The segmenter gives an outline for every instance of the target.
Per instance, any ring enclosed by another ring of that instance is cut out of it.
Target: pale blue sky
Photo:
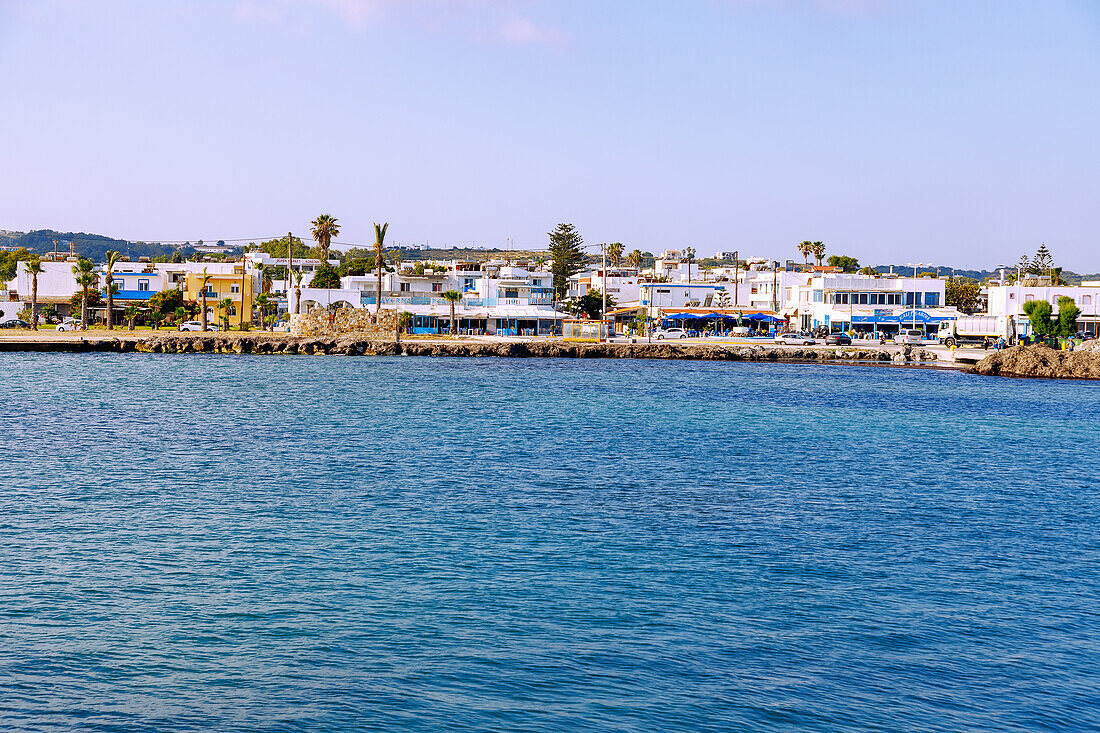
[[[737,248],[742,254],[794,258],[794,243],[809,237],[866,262],[930,261],[961,266],[989,266],[1012,261],[1046,241],[1060,264],[1080,272],[1100,270],[1100,4],[1092,0],[621,0],[0,0],[0,173],[0,228],[85,230],[136,239],[225,239],[306,232],[310,218],[327,211],[342,220],[345,242],[370,242],[372,221],[389,220],[391,241],[541,246],[557,221],[574,221],[588,242],[615,241],[649,251],[692,244],[701,253]]]

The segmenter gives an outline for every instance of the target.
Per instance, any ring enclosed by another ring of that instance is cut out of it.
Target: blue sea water
[[[1100,483],[1097,472],[1100,383],[996,380],[949,372],[825,366],[644,361],[2,354],[0,358],[0,729],[11,731],[578,731],[1082,731],[1100,728]]]

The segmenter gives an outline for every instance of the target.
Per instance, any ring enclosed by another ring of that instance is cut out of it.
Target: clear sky
[[[744,254],[796,259],[795,243],[816,238],[863,263],[930,261],[964,267],[1008,264],[1046,240],[1058,263],[1076,271],[1100,271],[1100,2],[1084,0],[0,0],[0,228],[80,230],[134,239],[207,241],[307,233],[309,220],[326,211],[341,219],[344,242],[373,242],[372,221],[389,221],[391,242],[541,246],[556,222],[574,222],[588,242],[614,241],[649,251],[692,244],[701,255],[734,248]]]

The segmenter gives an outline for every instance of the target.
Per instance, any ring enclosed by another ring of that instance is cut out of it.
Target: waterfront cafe
[[[958,319],[959,313],[956,308],[934,308],[918,309],[910,308],[902,310],[878,309],[848,314],[843,314],[842,318],[834,321],[826,313],[824,326],[831,331],[853,331],[863,336],[876,339],[881,336],[892,337],[902,329],[912,328],[921,330],[925,337],[935,337],[941,322]]]
[[[755,331],[765,330],[771,333],[782,329],[782,324],[786,324],[786,319],[769,310],[746,309],[686,308],[659,309],[659,323],[662,328],[680,327],[687,330],[725,332],[735,327],[747,327]]]

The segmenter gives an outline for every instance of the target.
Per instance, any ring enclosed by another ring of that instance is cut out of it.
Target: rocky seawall
[[[469,340],[441,341],[403,340],[399,345],[391,338],[383,339],[367,335],[348,335],[314,338],[263,333],[202,335],[169,333],[138,337],[110,337],[75,340],[8,343],[5,350],[185,354],[189,353],[343,355],[393,355],[457,357],[668,359],[765,362],[907,364],[934,362],[937,355],[922,349],[898,351],[873,348],[789,348],[767,345],[677,344],[667,343],[577,343],[556,341],[503,342]]]
[[[1055,350],[1044,345],[1018,346],[993,353],[980,361],[971,371],[976,374],[996,376],[1026,377],[1056,379],[1100,379],[1100,347],[1092,345],[1099,342],[1092,342],[1088,346],[1071,352]]]

